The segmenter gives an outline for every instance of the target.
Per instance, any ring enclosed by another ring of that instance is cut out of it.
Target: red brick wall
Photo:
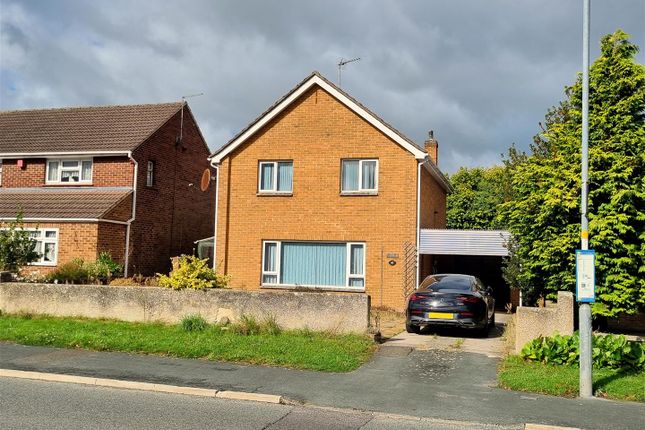
[[[199,134],[195,121],[189,111],[184,110],[183,144],[177,147],[176,140],[179,135],[180,117],[178,113],[136,150],[133,155],[138,162],[137,203],[136,219],[132,226],[130,255],[131,273],[140,273],[148,275],[169,270],[171,257],[183,253],[192,254],[194,240],[212,236],[214,220],[214,187],[211,186],[207,192],[200,191],[200,181],[203,170],[210,167],[208,162],[209,150]],[[146,170],[149,159],[155,162],[155,184],[151,187],[146,187]]]
[[[130,159],[126,156],[122,157],[94,157],[92,177],[92,185],[96,187],[131,187],[133,182],[133,165]]]
[[[18,168],[16,159],[7,159],[3,160],[3,165],[2,186],[9,188],[38,187],[45,186],[46,174],[46,158],[28,158],[23,160],[24,168]],[[94,157],[92,177],[92,182],[90,185],[97,187],[132,187],[133,167],[128,157]],[[88,186],[87,183],[82,184],[66,183],[62,186]]]
[[[125,243],[126,227],[125,225],[102,222],[98,223],[97,248],[97,255],[105,251],[111,253],[112,259],[121,264],[124,264],[125,254]]]
[[[44,185],[45,177],[45,159],[23,159],[24,167],[20,169],[17,164],[18,160],[12,159],[3,159],[2,183],[2,187],[11,188],[37,187]]]
[[[438,183],[424,167],[421,168],[421,192],[420,225],[421,228],[445,228],[446,224],[446,194]],[[419,259],[420,270],[420,274],[419,278],[420,282],[428,275],[434,273],[434,257],[429,255],[421,255]]]
[[[122,221],[126,221],[131,218],[132,214],[132,205],[133,195],[131,194],[125,198],[114,207],[101,217],[102,219],[111,220]]]

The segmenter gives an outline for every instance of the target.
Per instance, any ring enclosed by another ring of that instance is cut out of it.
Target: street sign
[[[591,303],[595,302],[595,250],[576,250],[576,296],[578,302],[587,303]]]

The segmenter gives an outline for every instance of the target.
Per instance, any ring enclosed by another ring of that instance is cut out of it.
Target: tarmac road
[[[445,423],[424,419],[396,418],[355,411],[351,412],[325,409],[254,402],[247,402],[173,394],[126,390],[73,384],[9,378],[0,378],[0,422],[3,430],[22,429],[136,429],[140,430],[189,429],[265,429],[269,430],[306,429],[386,429],[423,429],[446,430],[469,429],[509,429],[518,427],[506,427]]]

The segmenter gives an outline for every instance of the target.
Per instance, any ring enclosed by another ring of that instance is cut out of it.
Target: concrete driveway
[[[415,334],[403,332],[387,340],[383,345],[383,347],[397,346],[411,348],[421,351],[436,350],[456,351],[483,354],[492,358],[498,358],[504,355],[505,342],[502,336],[506,323],[511,315],[503,313],[496,313],[496,326],[490,329],[487,338],[480,337],[466,330],[444,328],[435,330],[423,329],[420,334]]]

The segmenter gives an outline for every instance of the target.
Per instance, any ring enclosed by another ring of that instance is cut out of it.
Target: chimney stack
[[[434,163],[436,165],[438,165],[438,141],[434,137],[434,133],[431,129],[428,134],[429,138],[424,143],[424,147],[430,158]]]

